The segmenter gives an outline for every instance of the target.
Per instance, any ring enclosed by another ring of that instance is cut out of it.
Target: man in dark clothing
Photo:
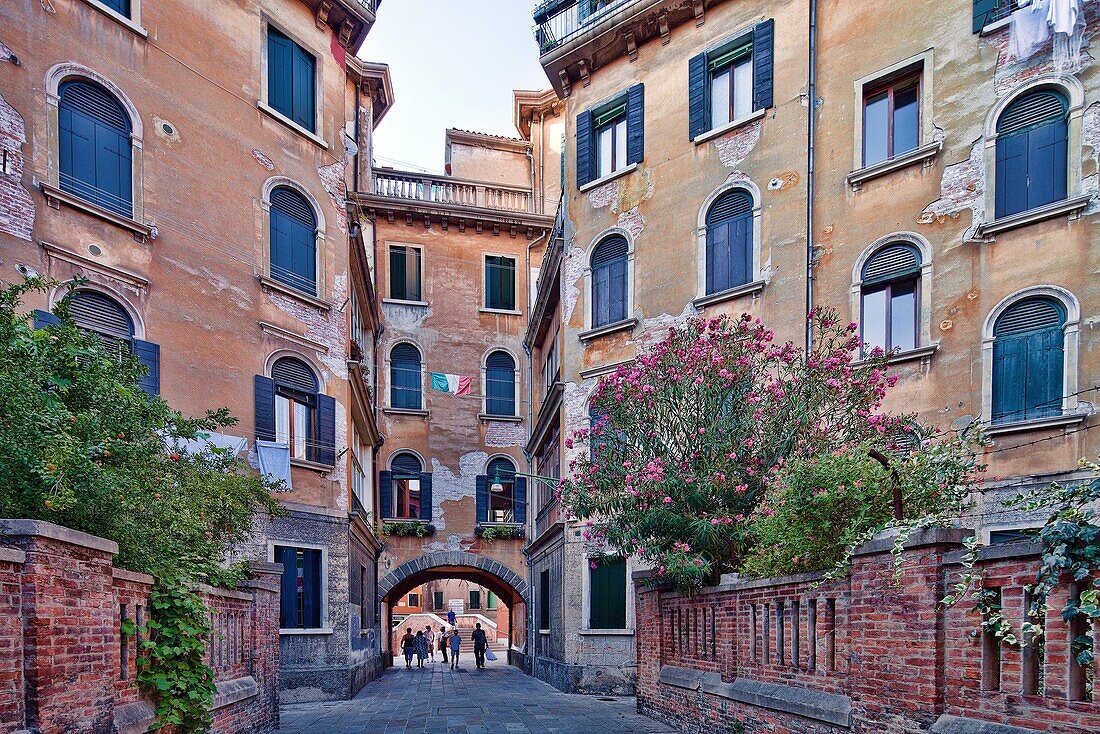
[[[481,629],[481,624],[477,623],[474,630],[471,635],[474,646],[475,661],[477,668],[484,668],[485,664],[485,653],[487,644],[485,631]]]

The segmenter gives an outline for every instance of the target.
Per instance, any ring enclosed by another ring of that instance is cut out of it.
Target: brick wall
[[[145,732],[154,721],[154,708],[136,684],[140,632],[131,636],[121,634],[122,621],[146,622],[153,577],[112,567],[112,559],[118,548],[113,542],[40,521],[0,519],[0,623],[0,734],[21,730],[83,732]],[[269,731],[278,724],[278,592],[281,567],[274,564],[253,564],[253,575],[237,590],[203,589],[204,600],[211,608],[214,633],[208,646],[208,658],[217,675],[213,730],[219,734],[238,734]]]
[[[1088,587],[1064,585],[1045,619],[1045,645],[1014,646],[1001,643],[981,629],[981,619],[968,599],[946,610],[939,602],[960,571],[962,531],[927,530],[908,539],[900,578],[896,580],[891,538],[875,539],[856,551],[848,578],[826,582],[816,575],[726,583],[690,597],[639,585],[637,597],[638,707],[689,732],[743,731],[797,734],[936,732],[940,734],[994,732],[998,734],[1063,733],[1100,730],[1100,701],[1089,700],[1088,671],[1071,660],[1070,641],[1083,633],[1092,635],[1094,650],[1100,651],[1100,631],[1063,624],[1059,612],[1067,596]],[[1025,615],[1025,587],[1035,576],[1038,549],[1028,543],[986,549],[979,561],[988,587],[1000,593],[1007,618],[1018,631]]]

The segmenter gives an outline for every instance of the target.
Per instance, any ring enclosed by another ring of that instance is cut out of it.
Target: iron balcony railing
[[[994,7],[986,13],[985,17],[982,24],[983,28],[1004,19],[1008,17],[1019,8],[1019,4],[1018,0],[996,0]]]
[[[535,28],[534,33],[540,49],[540,54],[544,54],[570,41],[592,25],[618,9],[637,0],[549,0],[537,7],[534,13]]]
[[[529,189],[454,179],[446,176],[397,171],[390,169],[375,169],[373,177],[373,194],[390,198],[519,212],[530,212],[533,200]]]

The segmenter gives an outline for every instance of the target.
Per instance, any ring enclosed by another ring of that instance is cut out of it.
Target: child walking
[[[461,644],[461,638],[457,627],[452,627],[450,633],[449,640],[451,651],[451,669],[455,671],[458,667],[459,656]]]

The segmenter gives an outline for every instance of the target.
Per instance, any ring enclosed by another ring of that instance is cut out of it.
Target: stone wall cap
[[[2,546],[0,546],[0,562],[6,562],[20,564],[25,563],[26,557],[25,553],[23,551],[13,548]]]
[[[126,704],[115,706],[113,714],[114,725],[112,734],[145,734],[155,722],[156,718],[155,710],[150,703],[143,701],[137,701]]]
[[[259,695],[259,687],[255,679],[251,675],[240,678],[224,681],[215,682],[216,690],[212,706],[214,710]]]
[[[1042,555],[1044,545],[1038,540],[1027,540],[980,547],[976,560],[980,562],[1028,558],[1032,558]],[[959,550],[946,555],[944,560],[946,564],[958,564],[963,562],[967,554],[966,550]]]
[[[961,717],[941,715],[929,730],[935,734],[1038,734],[1038,730]]]
[[[77,546],[99,551],[113,556],[118,553],[118,544],[114,541],[44,521],[28,519],[0,519],[0,535],[15,536],[42,537]]]
[[[206,595],[215,597],[248,601],[252,600],[251,594],[232,589],[222,588],[200,583],[201,584],[197,584],[197,589]]]
[[[253,560],[248,560],[249,571],[257,573],[283,574],[283,567],[282,563]]]
[[[960,546],[965,538],[974,534],[973,530],[966,528],[926,527],[913,532],[906,540],[904,544],[905,550],[936,545]],[[885,553],[891,552],[900,530],[896,528],[889,528],[878,533],[870,540],[855,548],[852,553],[852,557]]]
[[[122,568],[112,568],[112,577],[116,579],[152,586],[155,582],[155,578],[151,575]]]

